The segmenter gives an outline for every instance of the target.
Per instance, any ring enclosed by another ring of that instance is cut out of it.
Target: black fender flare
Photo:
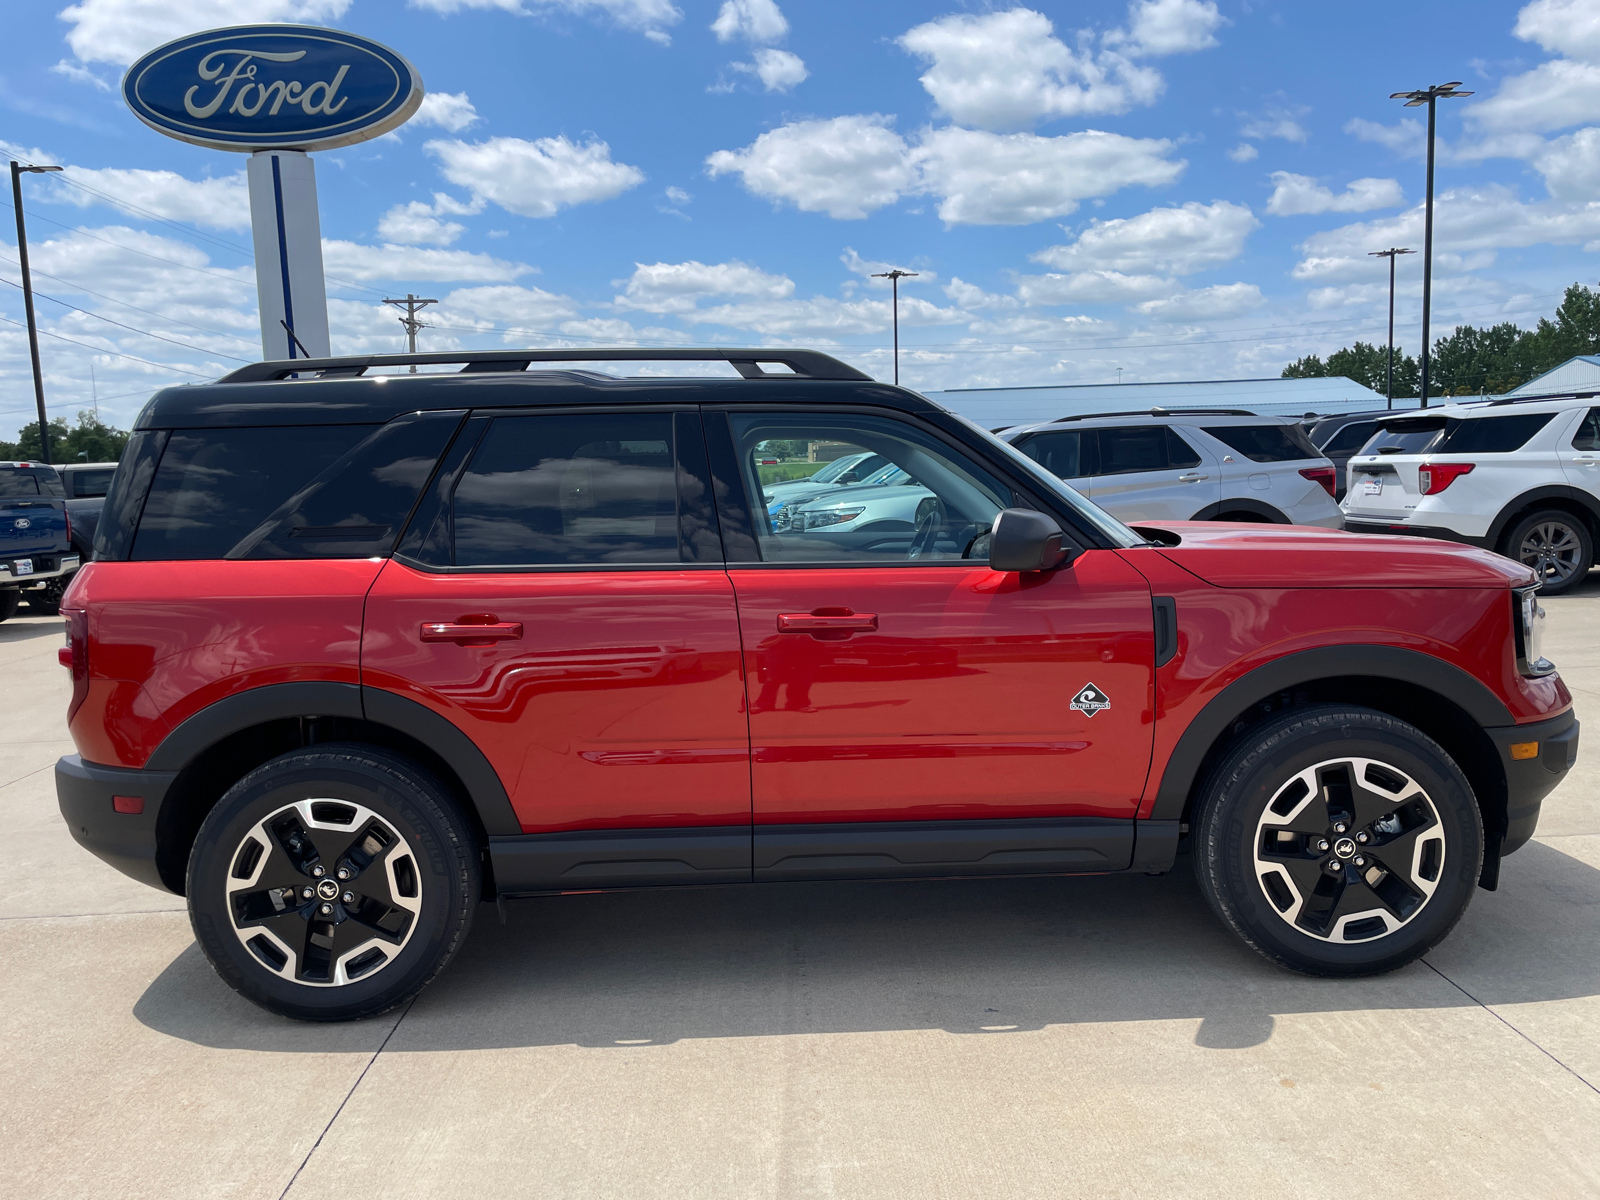
[[[276,720],[320,716],[343,717],[385,726],[417,740],[438,755],[459,776],[489,836],[513,836],[523,832],[500,778],[479,747],[453,723],[415,700],[376,688],[322,681],[269,684],[225,697],[185,719],[164,738],[145,765],[146,770],[178,772],[222,739],[251,727]]]
[[[1426,688],[1460,707],[1481,728],[1514,725],[1516,717],[1488,687],[1465,671],[1430,654],[1386,645],[1355,644],[1315,648],[1286,655],[1261,665],[1225,687],[1205,705],[1185,729],[1166,764],[1150,817],[1155,820],[1180,820],[1207,754],[1236,718],[1256,704],[1283,691],[1320,680],[1344,677],[1390,679]]]
[[[1492,550],[1497,550],[1502,536],[1515,518],[1524,511],[1548,500],[1564,500],[1573,504],[1589,515],[1591,530],[1600,536],[1600,500],[1587,491],[1567,485],[1546,485],[1525,492],[1514,498],[1502,508],[1491,524],[1482,544]]]
[[[1189,520],[1200,521],[1211,521],[1224,512],[1244,512],[1259,516],[1267,523],[1282,524],[1291,524],[1288,516],[1274,507],[1263,502],[1246,498],[1237,498],[1218,502],[1207,505],[1193,515]]]

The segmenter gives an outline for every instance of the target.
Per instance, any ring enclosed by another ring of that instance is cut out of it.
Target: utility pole
[[[1395,258],[1400,255],[1416,253],[1408,248],[1390,248],[1384,251],[1368,252],[1372,256],[1386,257],[1389,261],[1389,276],[1388,347],[1386,396],[1387,394],[1387,408],[1392,409],[1393,391],[1394,343],[1395,267]]]
[[[918,273],[908,272],[895,268],[888,272],[873,274],[874,278],[890,278],[893,291],[894,382],[897,387],[899,383],[898,356],[898,279],[905,277],[917,277]]]
[[[1428,408],[1430,363],[1431,273],[1432,267],[1436,101],[1440,98],[1457,98],[1473,95],[1472,91],[1457,91],[1462,82],[1456,81],[1424,89],[1391,94],[1391,99],[1406,99],[1406,107],[1416,107],[1426,104],[1428,109],[1426,164],[1425,237],[1422,324],[1422,344],[1420,364],[1420,402],[1422,408]]]
[[[406,311],[406,316],[398,318],[408,335],[409,352],[414,355],[417,351],[416,333],[426,326],[416,318],[416,313],[427,305],[439,303],[436,299],[416,297],[409,292],[404,300],[385,298],[382,303],[403,307]],[[411,364],[410,373],[416,373],[416,364]]]
[[[22,173],[40,173],[62,171],[61,166],[22,165],[11,159],[10,168],[18,238],[18,247],[24,297],[26,321],[30,350],[41,445],[41,459],[47,465],[51,463],[45,402],[28,256],[20,178]]]

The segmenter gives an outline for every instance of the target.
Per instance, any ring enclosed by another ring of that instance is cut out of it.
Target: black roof
[[[383,423],[407,411],[608,403],[708,403],[756,400],[779,403],[831,401],[880,404],[910,412],[931,413],[946,411],[914,392],[879,382],[851,367],[816,351],[695,349],[587,349],[529,350],[289,360],[251,364],[211,384],[177,386],[157,392],[135,422],[135,429],[222,426]],[[528,369],[539,362],[662,361],[729,361],[741,372],[741,378],[615,377],[576,369]],[[460,371],[365,375],[369,369],[464,363]],[[789,366],[782,374],[761,369],[763,363]]]

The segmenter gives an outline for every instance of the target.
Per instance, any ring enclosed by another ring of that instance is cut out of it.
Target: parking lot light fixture
[[[41,366],[37,338],[36,320],[31,287],[31,277],[27,247],[21,185],[21,175],[25,173],[41,173],[62,171],[62,167],[53,165],[23,165],[11,159],[10,166],[18,240],[18,249],[35,394],[40,434],[42,462],[49,466],[51,462]]]
[[[898,279],[905,277],[917,277],[918,273],[908,272],[895,268],[888,272],[873,274],[874,278],[890,278],[893,291],[893,337],[894,383],[898,386],[899,382],[898,359]]]
[[[1429,349],[1431,305],[1431,279],[1435,158],[1436,103],[1439,98],[1457,98],[1469,96],[1474,92],[1458,90],[1462,82],[1454,81],[1425,89],[1391,94],[1391,99],[1404,99],[1407,107],[1428,106],[1426,161],[1425,234],[1422,324],[1422,347],[1420,365],[1420,401],[1422,409],[1428,407],[1429,370],[1430,360]]]
[[[1387,257],[1390,263],[1389,276],[1388,343],[1386,386],[1387,408],[1392,409],[1393,395],[1394,339],[1395,260],[1398,255],[1416,253],[1408,248],[1391,248],[1382,251],[1368,252],[1372,256]]]

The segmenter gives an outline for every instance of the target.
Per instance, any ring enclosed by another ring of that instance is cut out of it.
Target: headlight
[[[799,505],[799,501],[792,500],[779,505],[771,515],[774,532],[781,532],[789,530],[794,524],[795,511]]]
[[[1545,609],[1538,603],[1536,587],[1513,592],[1517,661],[1519,672],[1526,676],[1541,676],[1555,671],[1554,665],[1542,656],[1542,642],[1545,620]]]
[[[796,514],[794,523],[797,527],[809,530],[850,522],[865,511],[865,506],[853,506],[806,513]]]

